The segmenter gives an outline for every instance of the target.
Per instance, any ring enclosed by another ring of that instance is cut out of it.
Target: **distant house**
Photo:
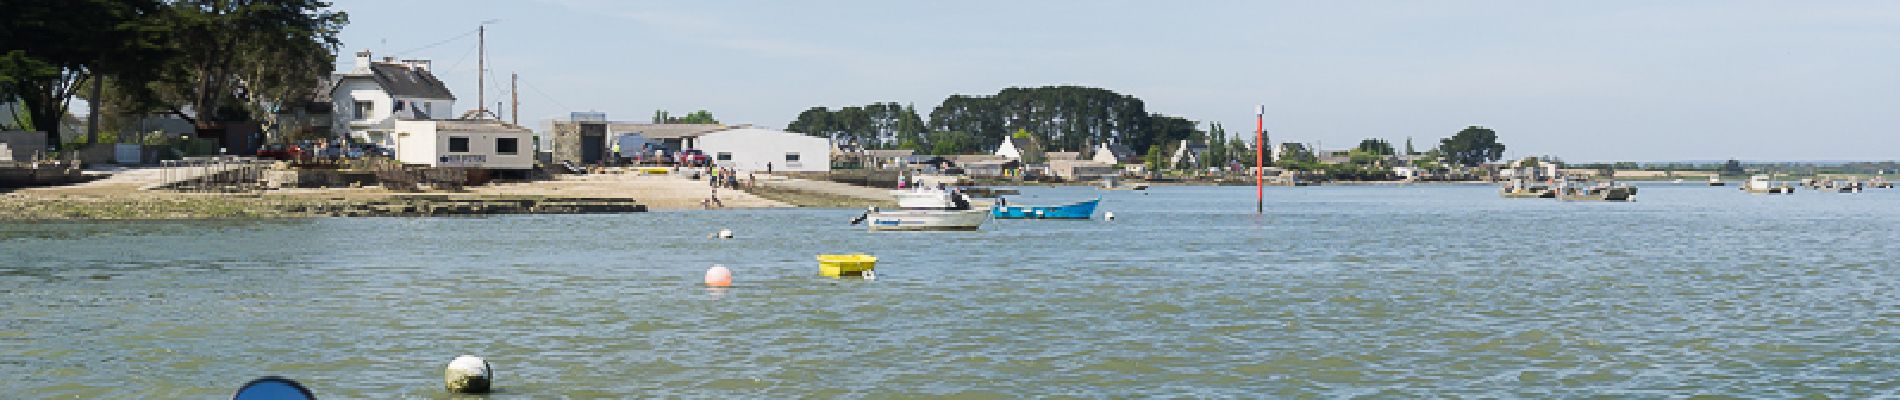
[[[1115,164],[1107,163],[1091,160],[1052,160],[1048,165],[1050,173],[1068,181],[1080,181],[1097,180],[1120,175],[1120,169],[1116,168]]]
[[[1186,165],[1196,167],[1200,166],[1209,148],[1205,143],[1196,143],[1185,140],[1181,140],[1176,147],[1174,154],[1170,158],[1170,165]]]
[[[512,171],[525,171],[534,168],[533,131],[494,119],[470,120],[395,120],[396,157],[401,163],[439,167],[460,167]]]
[[[1099,144],[1092,149],[1093,154],[1089,159],[1094,161],[1111,164],[1142,164],[1140,156],[1126,146],[1119,144],[1105,144]]]
[[[1011,137],[1003,140],[992,154],[1005,158],[1021,160],[1025,151],[1029,144],[1029,140],[1025,139]]]
[[[385,145],[395,145],[396,139],[392,134],[397,120],[417,120],[450,119],[455,98],[445,84],[434,76],[428,60],[403,60],[399,62],[390,57],[380,61],[371,61],[371,51],[356,52],[355,68],[348,72],[334,75],[330,89],[332,132],[339,137],[348,137],[361,141]]]
[[[860,153],[866,160],[866,167],[880,169],[902,168],[904,159],[915,154],[915,150],[905,149],[893,149],[891,150],[864,150]]]
[[[711,156],[715,165],[749,171],[763,171],[769,169],[776,171],[829,171],[831,167],[831,144],[830,139],[791,132],[756,128],[741,128],[710,132],[700,136],[695,141],[699,148]]]
[[[1048,160],[1054,161],[1055,160],[1079,160],[1083,159],[1081,156],[1082,152],[1047,152],[1045,154]]]
[[[1317,161],[1322,164],[1347,164],[1351,163],[1350,150],[1320,150],[1315,153]]]
[[[1023,164],[1018,160],[988,160],[984,161],[969,162],[961,165],[967,175],[974,177],[987,178],[996,178],[1007,177],[1018,174]]]

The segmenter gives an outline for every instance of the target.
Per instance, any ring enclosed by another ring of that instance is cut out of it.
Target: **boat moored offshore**
[[[992,207],[992,217],[999,219],[1049,219],[1072,220],[1087,220],[1092,218],[1101,198],[1097,198],[1064,205],[1046,206],[1022,205],[1008,205],[1002,201]]]
[[[973,209],[967,196],[952,189],[923,187],[911,189],[894,191],[900,210],[886,211],[871,208],[852,223],[865,222],[870,231],[939,231],[976,230],[991,217],[988,209]]]
[[[1748,193],[1758,193],[1758,195],[1792,195],[1794,192],[1794,186],[1789,186],[1773,180],[1769,180],[1768,174],[1756,174],[1756,176],[1748,176],[1748,184],[1742,184],[1742,191],[1748,191]]]

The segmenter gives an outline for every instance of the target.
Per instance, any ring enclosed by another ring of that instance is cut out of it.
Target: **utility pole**
[[[511,85],[510,89],[511,101],[511,123],[518,126],[519,124],[518,116],[519,108],[518,83],[518,73],[511,73]]]
[[[485,24],[485,23],[478,27],[478,96],[476,118],[480,118],[480,116],[485,109]]]

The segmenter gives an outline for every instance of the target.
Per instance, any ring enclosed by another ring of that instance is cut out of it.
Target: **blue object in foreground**
[[[315,400],[314,395],[306,388],[296,381],[286,378],[274,376],[268,376],[248,382],[233,395],[233,400]]]
[[[997,205],[992,208],[992,216],[997,219],[1058,219],[1081,220],[1091,219],[1097,206],[1102,199],[1098,198],[1064,205],[1050,206],[1029,206]]]

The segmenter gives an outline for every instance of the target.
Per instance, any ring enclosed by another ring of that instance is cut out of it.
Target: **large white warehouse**
[[[717,166],[749,171],[830,171],[830,139],[790,132],[756,128],[738,128],[707,133],[699,137],[696,142],[698,148],[710,156]]]

